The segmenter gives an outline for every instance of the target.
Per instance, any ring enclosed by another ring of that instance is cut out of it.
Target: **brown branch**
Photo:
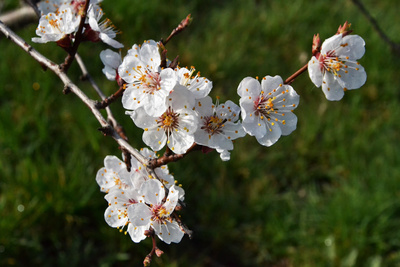
[[[372,25],[373,28],[378,34],[382,39],[382,40],[388,44],[393,52],[399,56],[400,56],[400,44],[398,43],[393,42],[384,32],[381,28],[378,23],[372,16],[368,11],[362,2],[358,0],[352,0],[353,3],[359,8],[362,13]]]
[[[302,68],[297,71],[284,81],[284,84],[286,84],[290,85],[295,79],[296,78],[300,75],[307,70],[308,66],[308,62],[307,64],[302,67]]]
[[[155,158],[150,160],[149,163],[149,167],[154,169],[163,165],[165,165],[171,162],[175,162],[183,158],[189,153],[193,151],[199,150],[203,147],[195,143],[193,143],[193,145],[187,150],[185,154],[175,154],[171,152],[167,146],[166,150],[163,156],[159,158]]]
[[[68,91],[76,95],[82,102],[86,104],[100,124],[102,126],[98,129],[105,135],[110,136],[117,142],[124,153],[128,153],[134,157],[145,167],[151,177],[160,180],[154,170],[156,167],[152,166],[151,161],[140,154],[140,152],[134,148],[128,143],[124,134],[121,134],[121,129],[113,126],[110,122],[103,117],[100,111],[96,106],[96,101],[89,98],[87,96],[82,90],[73,83],[60,65],[56,64],[41,54],[25,41],[11,30],[2,22],[0,20],[0,31],[10,40],[20,47],[43,66],[55,73],[64,84],[64,91]],[[185,227],[184,230],[187,234],[191,236],[191,231]],[[186,154],[194,149],[198,145],[194,144],[193,145]],[[169,190],[164,186],[167,195]]]
[[[82,59],[78,53],[76,53],[75,57],[78,64],[82,72],[82,79],[85,80],[89,81],[89,82],[93,88],[103,101],[106,97],[89,73]],[[107,119],[111,122],[113,127],[115,128],[119,126],[119,124],[115,118],[114,117],[110,108],[106,107],[105,109],[107,113]],[[127,140],[127,137],[123,139]]]
[[[110,130],[109,134],[119,145],[130,153],[142,164],[147,168],[149,172],[153,177],[158,178],[154,171],[148,167],[149,160],[143,156],[127,142],[124,138],[120,136],[111,124],[102,116],[101,112],[97,109],[95,105],[96,101],[93,100],[87,97],[79,87],[74,84],[63,70],[59,65],[51,61],[37,51],[30,45],[17,35],[3,23],[0,20],[0,31],[10,40],[20,47],[38,62],[56,74],[59,78],[70,91],[80,98],[82,102],[86,104],[100,124],[102,128],[109,128]]]
[[[37,17],[36,14],[32,8],[28,6],[24,6],[20,8],[15,10],[1,15],[0,17],[0,21],[3,21],[3,23],[13,28],[26,25],[31,23],[37,21]]]
[[[125,85],[124,85],[120,87],[119,90],[110,96],[104,99],[100,102],[98,102],[96,103],[96,107],[99,109],[103,109],[107,107],[113,102],[120,97],[121,97],[125,89]]]
[[[161,41],[164,46],[170,41],[170,39],[184,30],[189,26],[192,19],[191,16],[191,14],[189,14],[186,18],[182,20],[178,26],[173,30],[169,36],[165,41],[161,40]]]
[[[85,3],[81,17],[81,19],[75,38],[72,48],[66,50],[68,51],[68,55],[65,60],[61,67],[65,73],[67,72],[74,59],[78,49],[80,42],[81,44],[82,36],[82,32],[84,24],[86,19],[87,11],[89,6],[90,0],[86,0]]]

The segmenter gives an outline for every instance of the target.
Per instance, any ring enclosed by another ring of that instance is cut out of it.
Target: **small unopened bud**
[[[161,257],[161,256],[164,252],[157,247],[155,248],[155,252],[157,256],[157,257]]]
[[[343,25],[343,26],[340,25],[338,29],[336,34],[343,34],[341,35],[345,36],[351,33],[352,31],[351,29],[350,31],[351,24],[346,21]]]
[[[314,35],[313,39],[312,48],[312,54],[313,56],[317,55],[320,51],[321,47],[321,43],[320,39],[319,34],[315,34],[317,35]]]
[[[147,255],[144,260],[143,263],[144,266],[150,266],[151,260],[151,256],[149,255]]]

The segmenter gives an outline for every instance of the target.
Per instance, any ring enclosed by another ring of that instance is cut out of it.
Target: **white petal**
[[[308,63],[308,71],[311,81],[316,85],[314,86],[319,87],[322,85],[323,75],[322,71],[321,70],[320,64],[317,58],[313,56],[309,62]]]
[[[267,118],[261,119],[259,117],[255,117],[253,122],[248,122],[244,120],[243,119],[242,125],[244,129],[249,135],[258,137],[259,138],[263,137],[267,132],[267,124],[266,122]]]
[[[170,215],[174,210],[177,204],[179,197],[179,190],[177,189],[178,187],[174,185],[170,187],[168,196],[165,203],[164,202],[163,206],[166,210],[168,215]]]
[[[262,137],[256,136],[257,141],[262,145],[267,146],[269,146],[268,147],[272,145],[280,138],[281,134],[281,130],[279,125],[277,124],[279,123],[268,123],[267,126],[266,134],[263,136]]]
[[[273,77],[271,76],[266,76],[262,79],[261,83],[261,87],[264,92],[264,93],[269,92],[280,87],[283,87],[280,85],[283,85],[283,81],[281,77],[277,75]]]
[[[340,72],[339,73],[341,76],[340,81],[341,79],[342,83],[341,86],[344,87],[349,90],[353,89],[357,89],[361,87],[366,81],[367,76],[365,71],[363,67],[361,65],[354,63],[348,62],[345,64],[349,67],[345,69],[347,72],[346,74],[342,68]]]
[[[153,227],[158,237],[163,241],[168,244],[172,243],[171,242],[175,243],[179,243],[184,235],[184,233],[180,228],[177,222],[175,221],[172,222],[166,221],[163,223],[154,223]]]
[[[217,152],[220,153],[220,157],[222,161],[229,161],[230,159],[230,152],[226,150],[221,150],[217,149]]]
[[[128,220],[128,218],[120,214],[115,206],[109,206],[106,210],[104,216],[106,223],[111,227],[115,228],[124,226]]]
[[[149,225],[150,222],[153,215],[149,208],[146,204],[142,203],[137,203],[139,204],[130,205],[128,208],[128,215],[129,219],[133,226],[145,226]]]
[[[209,116],[213,115],[213,105],[211,97],[207,96],[205,97],[200,99],[196,99],[195,104],[195,110],[198,112],[199,116],[206,117],[204,116]]]
[[[168,139],[167,145],[174,153],[179,154],[184,154],[191,147],[194,142],[194,138],[193,134],[189,134],[184,130],[180,130],[176,131],[173,131],[170,135]]]
[[[342,34],[337,34],[329,38],[324,41],[321,47],[321,54],[325,54],[329,51],[336,50],[339,46],[342,39]]]
[[[100,32],[99,35],[100,39],[105,43],[117,49],[125,47],[124,46],[124,45],[117,41],[112,38],[107,34]]]
[[[360,36],[356,35],[347,35],[341,40],[340,45],[342,46],[336,50],[338,55],[341,56],[348,56],[350,59],[355,60],[359,59],[364,55],[365,51],[365,42]]]
[[[245,77],[241,82],[238,87],[237,92],[239,96],[248,98],[251,97],[251,98],[258,97],[261,91],[261,86],[259,81],[251,77]]]
[[[171,106],[174,110],[185,109],[192,109],[195,105],[195,99],[193,93],[191,92],[185,87],[179,84],[176,84],[176,85],[171,93],[167,98],[167,105]]]
[[[328,100],[333,101],[337,101],[342,99],[344,95],[344,89],[340,86],[339,82],[335,79],[335,77],[332,73],[328,72],[326,72],[324,76],[323,84],[322,85],[322,89],[327,99]]]
[[[167,136],[162,128],[156,128],[161,130],[157,131],[159,130],[153,130],[145,131],[142,138],[144,143],[149,146],[155,151],[158,151],[164,147],[167,141]]]
[[[150,179],[145,182],[142,186],[139,192],[143,197],[144,195],[145,202],[149,204],[157,205],[161,204],[163,199],[165,195],[165,191],[163,186],[160,181],[159,181],[155,179]]]
[[[149,227],[147,226],[135,226],[131,223],[129,224],[128,225],[128,230],[127,230],[133,242],[138,243],[146,238],[145,231],[149,229]]]
[[[243,121],[246,121],[246,123],[250,123],[254,121],[256,118],[256,116],[254,114],[255,111],[254,102],[252,99],[245,98],[241,98],[239,103],[241,108],[241,116]]]

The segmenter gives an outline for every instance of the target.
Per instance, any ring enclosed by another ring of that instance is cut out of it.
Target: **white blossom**
[[[195,98],[195,99],[199,99],[203,98],[209,94],[212,88],[212,82],[210,81],[206,78],[200,76],[200,72],[194,75],[192,74],[195,72],[195,68],[193,67],[192,66],[190,70],[186,68],[181,68],[177,67],[175,70],[177,77],[179,83],[184,86],[188,88],[193,94]]]
[[[284,85],[281,76],[270,77],[272,76],[267,76],[262,79],[261,85],[258,80],[250,77],[243,79],[238,88],[238,93],[241,97],[240,100],[242,123],[244,130],[249,134],[256,137],[257,141],[262,145],[266,146],[270,146],[276,142],[282,135],[287,135],[296,129],[297,118],[292,112],[297,106],[299,102],[299,96],[290,85]]]
[[[118,69],[118,73],[123,80],[127,82],[127,85],[122,98],[122,103],[124,108],[130,110],[135,110],[143,106],[145,111],[149,116],[159,116],[163,114],[167,108],[166,99],[169,94],[173,89],[177,82],[177,80],[174,72],[171,68],[161,69],[161,58],[158,49],[157,43],[153,41],[147,41],[141,47],[134,45],[122,62]]]
[[[246,134],[240,122],[237,122],[239,118],[240,108],[236,104],[229,100],[225,103],[213,105],[211,97],[207,96],[205,98],[196,100],[195,110],[199,113],[200,120],[198,128],[194,136],[197,144],[203,145],[212,148],[217,149],[217,151],[221,153],[221,159],[225,160],[229,160],[229,152],[226,150],[233,150],[233,145],[232,140],[245,136]]]
[[[325,95],[328,100],[341,100],[346,90],[357,89],[365,83],[367,75],[363,67],[356,61],[365,54],[365,42],[359,35],[347,35],[337,34],[323,42],[320,54],[312,57],[308,64],[308,69],[310,77],[313,83],[319,88],[322,84],[322,89]]]
[[[115,48],[122,48],[123,46],[121,43],[113,39],[116,37],[117,31],[112,23],[109,19],[105,19],[104,21],[100,22],[101,19],[104,13],[103,12],[101,8],[97,5],[95,5],[91,4],[89,7],[87,16],[90,27],[94,32],[96,32],[98,38],[102,40],[105,43]]]
[[[157,180],[152,179],[145,182],[142,186],[139,192],[144,199],[144,202],[129,206],[128,211],[129,218],[132,224],[137,227],[151,227],[160,239],[164,241],[165,243],[170,244],[171,242],[176,243],[180,242],[184,234],[176,220],[171,217],[172,214],[178,202],[179,196],[179,192],[176,186],[171,187],[167,196],[164,202],[165,192],[164,186]]]
[[[127,111],[126,114],[130,115],[136,126],[144,129],[143,138],[144,143],[149,146],[155,151],[158,151],[166,145],[176,154],[183,154],[191,147],[194,142],[194,134],[197,128],[198,122],[198,114],[193,110],[194,102],[194,98],[191,92],[186,88],[180,85],[177,85],[165,101],[167,107],[160,116],[152,116],[148,115],[144,108],[139,108],[134,111]]]
[[[108,207],[105,211],[104,216],[106,223],[113,228],[119,228],[121,232],[129,233],[131,239],[135,242],[139,242],[146,238],[145,231],[150,229],[150,225],[133,225],[129,219],[128,212],[128,208],[139,203],[144,203],[144,199],[140,191],[144,183],[150,180],[155,180],[163,185],[163,187],[170,188],[173,186],[179,200],[184,201],[184,190],[179,187],[174,187],[174,179],[172,175],[170,174],[166,165],[153,169],[160,182],[150,175],[146,169],[139,161],[132,157],[130,162],[131,164],[131,169],[129,173],[126,164],[114,156],[107,156],[104,161],[104,167],[99,170],[96,176],[96,180],[100,187],[101,191],[106,193],[105,198],[108,203]],[[139,152],[145,157],[149,159],[153,159],[157,158],[156,154],[151,150],[144,148]]]
[[[62,39],[67,35],[75,32],[79,25],[79,20],[72,12],[70,8],[66,8],[58,12],[58,14],[54,13],[48,13],[47,15],[43,15],[39,20],[39,24],[36,30],[36,34],[41,38],[36,37],[32,38],[32,41],[38,43],[56,42]]]

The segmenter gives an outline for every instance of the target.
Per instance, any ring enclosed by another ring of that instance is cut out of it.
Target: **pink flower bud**
[[[351,24],[346,21],[343,25],[343,26],[340,25],[338,29],[336,34],[342,34],[343,36],[343,37],[351,33],[352,31],[351,29],[350,31]]]
[[[317,35],[314,35],[313,39],[312,48],[312,53],[315,57],[320,51],[321,47],[321,43],[320,39],[319,34],[315,34]]]
[[[164,253],[164,252],[157,247],[156,246],[155,252],[158,258],[159,257]]]
[[[147,255],[144,260],[143,263],[144,266],[150,266],[151,260],[151,256],[149,255]]]

